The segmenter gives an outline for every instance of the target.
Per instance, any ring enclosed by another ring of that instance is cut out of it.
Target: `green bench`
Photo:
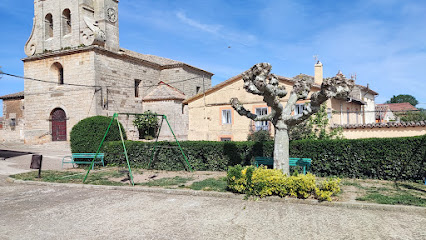
[[[299,166],[303,167],[303,174],[307,174],[306,173],[310,167],[311,163],[312,160],[309,158],[290,158],[289,161],[289,166]],[[273,166],[273,158],[271,157],[255,157],[255,162],[256,167],[259,167],[259,165],[272,166]]]
[[[94,162],[95,164],[98,163],[98,164],[102,163],[102,166],[106,166],[104,164],[104,153],[98,153],[97,156],[96,153],[74,153],[70,156],[65,156],[62,160],[62,169],[64,163],[72,163],[74,168],[74,164],[90,164],[93,162],[91,161],[79,161],[75,159],[88,159],[93,160],[96,154],[96,160],[97,159],[101,159],[99,160]],[[94,165],[93,167],[92,165],[92,171],[93,169]]]

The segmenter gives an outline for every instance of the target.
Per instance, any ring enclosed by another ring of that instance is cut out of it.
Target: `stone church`
[[[187,108],[181,103],[186,99],[202,91],[211,87],[212,73],[178,61],[151,55],[147,55],[120,48],[119,41],[119,27],[118,0],[34,0],[35,15],[31,34],[25,46],[24,71],[25,76],[23,118],[24,126],[21,135],[26,143],[40,143],[52,141],[67,141],[72,127],[81,120],[88,117],[98,115],[111,116],[115,113],[142,113],[148,109],[167,116],[176,135],[181,139],[187,139],[188,119]],[[135,134],[131,116],[121,115],[120,120],[126,129],[128,137],[132,139]],[[162,135],[165,140],[172,135],[166,130]]]

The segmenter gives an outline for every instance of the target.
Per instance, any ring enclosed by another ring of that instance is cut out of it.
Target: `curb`
[[[193,196],[202,197],[210,197],[243,200],[244,195],[227,192],[201,191],[192,190],[176,189],[151,188],[147,187],[108,186],[102,185],[77,184],[67,183],[57,183],[45,182],[31,181],[17,180],[7,176],[6,181],[10,183],[43,186],[55,186],[86,189],[105,190],[113,190],[128,191],[152,193],[175,195]],[[265,198],[255,199],[262,202],[280,202],[288,204],[302,204],[316,206],[336,207],[350,209],[373,210],[397,212],[401,212],[426,214],[426,208],[414,206],[396,205],[389,205],[370,203],[348,202],[319,202],[318,200],[289,198],[282,198],[275,196]]]

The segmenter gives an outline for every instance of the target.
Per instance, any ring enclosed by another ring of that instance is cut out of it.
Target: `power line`
[[[97,88],[105,87],[109,88],[128,89],[134,89],[134,86],[121,86],[123,87],[107,85],[103,86],[91,85],[75,84],[69,83],[62,83],[64,84],[59,84],[61,85],[76,86],[80,87]],[[6,73],[0,70],[0,75],[5,75],[9,76],[26,80],[28,80],[40,82],[54,84],[58,85],[58,84],[59,83],[50,81],[33,78],[32,78]],[[183,82],[199,78],[203,78],[199,76],[195,77],[174,81],[166,82],[165,83],[170,85],[171,84]],[[154,84],[150,85],[143,85],[143,87],[154,87],[159,85],[157,84]]]
[[[32,78],[21,76],[16,75],[7,73],[0,71],[0,75],[5,75],[9,76],[26,80],[30,80],[39,82],[55,84],[59,84],[57,82],[47,81],[48,80],[43,80]],[[64,83],[59,85],[63,85],[73,86],[84,87],[89,87],[91,88],[100,87],[102,86],[88,85],[77,84],[67,83]]]

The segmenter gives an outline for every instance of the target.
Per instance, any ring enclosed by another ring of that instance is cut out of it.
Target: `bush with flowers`
[[[291,196],[304,199],[311,196],[321,201],[331,201],[331,196],[332,196],[340,192],[340,179],[329,179],[322,182],[317,182],[315,175],[309,173],[305,175],[296,173],[292,176],[287,176],[277,169],[267,169],[266,167],[262,166],[258,168],[251,166],[242,167],[240,164],[233,167],[229,167],[227,174],[228,189],[234,192],[246,194],[249,196],[255,196],[264,197],[274,195],[282,197]]]

